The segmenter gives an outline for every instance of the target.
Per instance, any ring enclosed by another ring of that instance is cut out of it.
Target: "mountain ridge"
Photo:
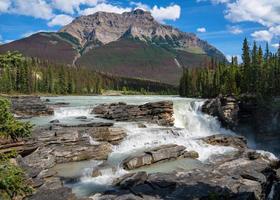
[[[98,12],[91,15],[78,17],[69,24],[63,27],[57,32],[42,32],[34,34],[29,37],[25,38],[0,46],[0,54],[9,51],[19,51],[25,55],[31,57],[35,57],[52,62],[64,64],[77,67],[84,66],[94,70],[122,77],[130,77],[153,80],[174,85],[178,85],[179,79],[182,73],[184,67],[201,67],[206,66],[211,57],[219,61],[223,61],[226,59],[223,53],[207,42],[200,39],[193,33],[185,33],[174,27],[157,22],[149,12],[138,9],[133,11],[120,14],[103,12]]]

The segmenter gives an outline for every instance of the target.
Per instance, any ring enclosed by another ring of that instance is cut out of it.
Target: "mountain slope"
[[[175,28],[158,23],[149,13],[138,9],[134,11],[121,14],[99,12],[92,15],[79,17],[56,33],[38,33],[26,38],[7,44],[0,46],[0,53],[2,52],[17,50],[28,56],[40,58],[52,62],[80,66],[85,66],[98,71],[120,76],[130,77],[153,80],[176,85],[182,72],[182,67],[203,67],[211,56],[218,60],[225,60],[225,56],[218,50],[193,34],[182,32]]]

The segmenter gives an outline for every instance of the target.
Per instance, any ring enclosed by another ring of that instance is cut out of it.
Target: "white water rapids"
[[[140,152],[148,148],[154,147],[165,144],[176,144],[185,146],[187,150],[193,150],[199,153],[199,161],[204,162],[212,155],[229,153],[236,150],[233,148],[208,145],[200,140],[200,138],[216,134],[235,134],[230,131],[223,129],[215,118],[204,114],[200,112],[200,108],[203,103],[203,100],[164,96],[123,96],[121,97],[64,97],[50,98],[52,102],[56,102],[60,101],[70,103],[69,107],[63,107],[55,109],[55,116],[51,119],[57,119],[63,122],[74,123],[82,123],[74,118],[82,116],[88,117],[88,120],[95,121],[99,120],[89,113],[94,105],[103,103],[122,102],[126,102],[130,104],[141,104],[145,103],[166,100],[172,100],[174,103],[174,109],[175,127],[171,128],[167,128],[149,124],[145,124],[148,128],[139,128],[137,123],[125,122],[117,122],[114,126],[124,128],[127,133],[127,136],[122,143],[113,147],[113,151],[109,156],[107,163],[115,168],[115,170],[108,169],[102,170],[102,175],[95,178],[91,177],[92,169],[102,162],[90,161],[73,164],[69,164],[58,166],[62,176],[81,176],[78,182],[70,184],[69,185],[78,196],[88,196],[96,192],[100,192],[109,188],[114,178],[118,177],[128,172],[122,169],[120,165],[125,158],[135,153]],[[148,172],[172,171],[179,167],[183,168],[192,169],[199,166],[199,162],[188,159],[181,161],[175,161],[147,168]],[[42,125],[51,118],[45,118],[45,121],[36,119],[38,124]],[[96,144],[93,140],[91,144]]]

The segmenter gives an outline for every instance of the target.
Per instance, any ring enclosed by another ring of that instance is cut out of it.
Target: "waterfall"
[[[92,112],[92,107],[88,106],[82,106],[80,107],[63,107],[55,108],[54,111],[54,118],[60,119],[62,118],[73,117],[86,116],[86,117],[90,116],[91,110]]]

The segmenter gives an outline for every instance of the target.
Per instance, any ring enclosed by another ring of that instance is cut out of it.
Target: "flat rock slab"
[[[233,147],[239,149],[243,149],[247,148],[247,141],[245,137],[241,136],[230,135],[218,134],[220,135],[215,135],[206,137],[202,139],[202,140],[208,144],[213,145],[224,146],[228,146]]]
[[[123,168],[127,170],[130,170],[142,167],[148,165],[154,164],[154,163],[166,161],[174,159],[190,157],[192,156],[197,159],[198,155],[196,152],[191,153],[184,150],[187,149],[183,146],[181,146],[174,144],[170,144],[168,145],[164,145],[148,150],[143,153],[136,155],[135,156],[126,158],[123,162]]]
[[[126,136],[124,129],[117,127],[95,127],[97,128],[92,128],[90,131],[90,135],[97,141],[108,142],[112,144],[118,144],[123,141],[123,140]]]
[[[10,99],[12,104],[11,109],[12,112],[17,115],[21,117],[34,116],[40,116],[53,115],[54,112],[52,108],[48,107],[40,98],[39,96],[13,96],[8,98]]]
[[[102,104],[98,106],[93,109],[92,113],[99,115],[99,117],[118,121],[143,121],[151,123],[155,123],[159,125],[166,126],[174,126],[173,109],[173,102],[169,101],[160,101],[162,102],[148,103],[140,106],[136,105],[128,105],[125,103],[119,102],[121,103],[106,104]]]

